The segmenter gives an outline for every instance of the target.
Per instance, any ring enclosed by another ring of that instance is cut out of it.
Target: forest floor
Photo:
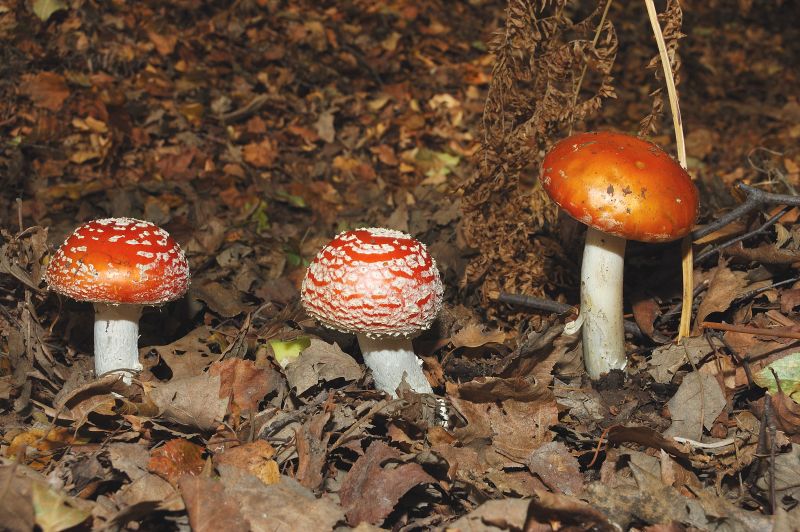
[[[389,528],[395,530],[800,530],[800,212],[779,203],[765,205],[696,242],[694,335],[676,344],[680,295],[680,244],[629,245],[624,298],[634,334],[628,337],[628,367],[592,383],[583,368],[580,338],[564,333],[565,316],[499,303],[500,292],[517,292],[577,305],[581,230],[535,193],[541,150],[504,168],[515,178],[498,193],[481,162],[490,138],[486,112],[493,81],[492,37],[508,35],[506,3],[487,0],[414,2],[408,0],[329,2],[267,0],[140,2],[0,1],[0,530],[313,530]],[[701,194],[701,227],[742,201],[737,182],[791,198],[800,185],[800,9],[794,1],[685,2],[679,88],[690,171]],[[445,307],[433,327],[413,342],[436,394],[446,402],[411,393],[394,400],[375,390],[354,338],[321,327],[300,307],[299,290],[308,263],[339,231],[368,225],[402,230],[423,241],[439,266],[445,286]],[[93,377],[92,307],[49,292],[41,276],[53,252],[80,223],[107,216],[146,219],[165,228],[186,251],[193,279],[184,299],[143,312],[139,344],[143,371],[128,385],[116,376]],[[614,91],[572,124],[574,130],[611,129],[635,133],[652,109],[651,93],[661,85],[648,64],[657,53],[643,4],[617,2],[608,13],[619,43],[611,75]],[[649,139],[676,153],[667,105],[649,127]],[[537,145],[548,147],[568,132],[562,127],[535,132]],[[588,16],[594,7],[568,5],[559,23]],[[564,2],[534,2],[529,11],[545,17]],[[508,107],[535,104],[512,95]]]

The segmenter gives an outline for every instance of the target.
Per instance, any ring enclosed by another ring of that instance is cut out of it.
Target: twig
[[[768,286],[766,286],[753,290],[742,295],[733,300],[732,305],[734,307],[739,304],[757,295],[772,289],[785,285],[794,283],[800,280],[800,276],[795,276],[772,284]]]
[[[499,302],[521,307],[531,310],[559,314],[557,315],[579,314],[579,309],[574,306],[538,297],[501,292],[497,299]],[[625,332],[639,338],[647,338],[636,323],[629,320],[624,320],[624,327]]]
[[[779,329],[760,328],[744,326],[731,325],[723,323],[711,322],[701,322],[701,327],[710,329],[762,336],[769,336],[779,338],[784,338],[800,340],[800,332],[790,331]]]
[[[574,306],[547,299],[524,295],[501,292],[497,299],[499,302],[517,306],[521,306],[529,309],[538,310],[545,312],[549,312],[561,315],[568,314],[578,314],[578,309]]]
[[[377,403],[362,417],[357,420],[346,430],[340,435],[327,451],[329,453],[336,449],[344,442],[345,438],[352,434],[357,428],[361,426],[379,412],[391,403],[385,399],[382,399]]]
[[[694,264],[698,264],[704,259],[717,253],[726,248],[739,242],[742,242],[765,231],[777,223],[780,218],[790,211],[794,207],[787,206],[771,217],[763,224],[758,228],[744,234],[731,239],[716,246],[712,246],[696,256],[694,260]]]
[[[730,211],[713,222],[693,232],[691,236],[693,240],[697,240],[720,229],[729,224],[741,218],[750,212],[768,205],[783,205],[796,207],[800,207],[800,196],[794,195],[770,193],[742,183],[739,183],[735,186],[746,195],[745,201],[737,207]]]
[[[714,449],[731,445],[735,443],[735,438],[730,438],[723,440],[711,443],[705,443],[682,437],[673,436],[673,440],[685,444],[692,446],[690,447],[709,449]]]
[[[683,129],[678,97],[670,60],[660,25],[658,21],[656,9],[653,0],[645,0],[648,15],[656,41],[664,74],[673,121],[678,161],[683,169],[688,169]],[[681,317],[678,332],[678,340],[690,335],[691,325],[693,294],[693,253],[691,237],[686,235],[682,242],[682,277],[683,281]]]
[[[603,444],[604,439],[607,440],[607,436],[610,430],[614,426],[610,426],[603,430],[601,434],[594,452],[593,457],[589,464],[587,464],[587,468],[592,467],[596,461],[598,457]]]

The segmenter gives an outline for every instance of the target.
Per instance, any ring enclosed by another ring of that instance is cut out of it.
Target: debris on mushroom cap
[[[176,299],[186,292],[190,279],[188,263],[182,250],[167,232],[150,222],[128,218],[110,218],[91,221],[77,228],[66,240],[52,257],[44,276],[49,288],[57,292],[81,301],[112,303],[157,305]]]
[[[306,311],[325,325],[339,331],[364,334],[370,337],[383,336],[408,336],[428,328],[441,308],[443,287],[435,261],[428,253],[424,245],[409,235],[395,230],[376,228],[367,228],[343,232],[322,248],[308,268],[301,288],[301,298]]]
[[[665,152],[654,144],[634,136],[611,132],[576,134],[560,141],[548,152],[542,163],[540,179],[545,190],[558,205],[578,221],[607,233],[628,239],[650,242],[670,241],[683,237],[690,231],[697,217],[698,193],[687,172]]]

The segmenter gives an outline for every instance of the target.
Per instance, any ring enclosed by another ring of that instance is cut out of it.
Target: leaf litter
[[[255,1],[230,4],[100,5],[43,2],[0,8],[0,132],[0,487],[0,524],[10,530],[176,529],[219,530],[447,529],[451,530],[660,529],[793,530],[800,517],[797,463],[800,429],[797,383],[800,225],[796,211],[757,210],[697,241],[695,335],[676,344],[679,251],[674,245],[630,245],[625,303],[641,333],[628,337],[629,368],[592,384],[584,375],[579,337],[564,333],[564,316],[527,312],[497,301],[503,291],[576,303],[581,229],[557,213],[536,182],[538,163],[548,146],[574,129],[638,130],[670,149],[656,50],[640,7],[577,2],[487,1],[422,5],[405,1],[326,4]],[[680,85],[691,171],[703,198],[701,223],[708,224],[737,204],[733,187],[738,180],[790,197],[800,178],[798,99],[785,91],[797,78],[791,3],[681,6],[671,0],[660,17]],[[352,337],[318,327],[298,306],[297,292],[309,259],[339,230],[373,225],[405,230],[425,241],[438,262],[447,289],[445,309],[434,327],[413,341],[438,398],[404,392],[394,401],[375,392]],[[114,375],[95,379],[91,373],[92,309],[47,293],[40,277],[52,251],[79,222],[106,216],[138,216],[161,224],[185,247],[193,271],[193,287],[183,300],[144,312],[140,333],[141,371],[129,385]]]

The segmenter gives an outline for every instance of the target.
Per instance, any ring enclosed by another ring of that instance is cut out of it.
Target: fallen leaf
[[[748,273],[740,271],[732,271],[726,265],[722,264],[716,267],[710,281],[709,287],[704,297],[699,306],[695,320],[696,325],[694,329],[698,330],[699,324],[704,321],[710,314],[727,310],[734,299],[743,293],[747,283],[746,277]]]
[[[189,523],[193,532],[216,532],[221,530],[244,531],[250,528],[241,513],[238,501],[225,491],[223,483],[218,480],[197,476],[184,475],[180,478],[178,483],[189,517]]]
[[[156,346],[140,349],[140,357],[146,368],[152,368],[162,361],[167,365],[172,373],[173,380],[200,375],[203,371],[212,361],[212,349],[207,340],[212,333],[209,327],[202,326],[193,330],[188,334],[169,344],[162,346]]]
[[[215,455],[213,459],[215,465],[224,464],[240,468],[252,474],[258,478],[265,484],[274,484],[280,480],[280,474],[277,462],[273,459],[275,455],[275,449],[267,442],[263,440],[256,441],[228,449],[221,453]]]
[[[302,351],[310,346],[310,338],[306,336],[302,336],[289,340],[284,341],[275,339],[268,341],[274,355],[276,361],[283,369],[291,362],[297,359],[300,355]]]
[[[52,15],[57,12],[63,10],[68,9],[68,5],[62,0],[33,0],[32,5],[32,9],[35,15],[43,22],[47,22]]]
[[[312,338],[309,347],[303,351],[297,359],[286,366],[285,373],[290,386],[294,388],[299,396],[320,382],[328,382],[338,379],[342,379],[346,381],[355,381],[362,377],[363,371],[359,364],[350,356],[345,353],[335,344],[329,344],[321,340]]]
[[[176,489],[169,482],[154,474],[146,473],[124,487],[119,493],[115,500],[130,507],[141,506],[145,506],[149,503],[155,503],[159,509],[167,511],[182,511],[186,508]]]
[[[26,531],[34,529],[35,519],[32,497],[32,487],[33,481],[24,473],[33,471],[23,466],[13,463],[9,465],[0,465],[0,485],[7,487],[0,499],[0,515],[2,519],[3,526],[12,531]]]
[[[204,431],[212,431],[223,419],[227,410],[228,398],[220,398],[221,380],[219,376],[212,376],[204,373],[193,377],[173,379],[166,383],[159,383],[149,392],[148,397],[156,406],[159,412],[158,417],[179,424]]]
[[[649,362],[648,371],[655,381],[661,383],[666,383],[670,382],[679,368],[686,364],[699,365],[702,359],[714,351],[714,345],[720,344],[721,341],[705,336],[686,337],[679,343],[672,343],[660,346],[654,350]]]
[[[722,390],[715,377],[697,372],[686,375],[677,391],[667,404],[672,418],[672,425],[664,431],[664,436],[670,437],[678,436],[698,441],[702,441],[703,428],[709,430],[718,416],[726,406],[726,400]]]
[[[178,438],[167,441],[163,446],[153,450],[148,464],[148,469],[177,488],[179,479],[184,475],[197,475],[204,469],[205,461],[202,457],[203,448],[183,438]]]
[[[213,363],[209,369],[209,376],[220,376],[220,399],[228,399],[229,410],[237,413],[255,412],[260,401],[271,391],[275,388],[279,376],[266,369],[256,368],[254,361],[235,358]]]
[[[335,139],[334,114],[329,111],[321,113],[314,126],[317,134],[319,138],[328,143],[332,143]]]
[[[528,512],[529,500],[508,498],[499,500],[489,500],[453,522],[447,524],[447,530],[458,532],[504,532],[520,530],[524,530]]]
[[[554,441],[543,444],[532,452],[526,459],[526,464],[529,470],[540,478],[551,490],[568,495],[579,495],[585,488],[578,461],[570,452],[564,443]]]
[[[471,347],[469,348],[479,347],[489,343],[498,343],[502,344],[505,339],[505,335],[502,330],[498,329],[487,331],[480,325],[475,323],[471,323],[460,329],[458,333],[451,337],[450,341],[454,347]]]
[[[266,138],[259,142],[255,142],[248,144],[243,148],[242,153],[244,160],[248,163],[258,168],[268,168],[274,164],[278,154],[278,150],[276,145],[270,138]]]
[[[211,310],[222,317],[229,318],[252,311],[253,306],[244,302],[238,290],[232,288],[228,288],[215,281],[211,281],[196,285],[194,285],[190,288],[192,296],[206,303]]]
[[[433,478],[424,471],[417,463],[400,463],[401,453],[380,441],[374,441],[367,449],[364,455],[357,460],[343,481],[339,494],[349,524],[354,526],[362,522],[373,524],[381,523],[392,511],[402,496],[412,488],[420,484],[434,482]]]
[[[800,404],[800,352],[795,352],[774,361],[753,375],[753,379],[757,385],[768,389],[769,392],[774,395],[781,391],[788,397]],[[776,376],[780,383],[780,389],[777,385]]]
[[[32,487],[32,499],[36,523],[43,532],[59,532],[74,527],[87,520],[91,514],[91,510],[84,504],[78,505],[79,501],[55,490],[45,483],[33,482]]]
[[[34,76],[28,77],[22,87],[22,92],[30,97],[36,107],[44,108],[54,112],[58,111],[62,107],[63,103],[70,95],[70,91],[63,76],[53,72],[42,72]]]
[[[171,55],[178,43],[178,37],[175,33],[163,34],[158,33],[152,30],[147,30],[148,37],[155,47],[158,54],[165,57]]]
[[[293,532],[297,531],[310,532],[328,532],[334,529],[337,523],[343,519],[344,513],[328,494],[318,498],[309,490],[303,487],[295,480],[286,476],[281,476],[280,481],[274,484],[267,485],[251,474],[238,468],[221,463],[218,468],[221,480],[225,487],[225,492],[235,500],[253,532]]]

